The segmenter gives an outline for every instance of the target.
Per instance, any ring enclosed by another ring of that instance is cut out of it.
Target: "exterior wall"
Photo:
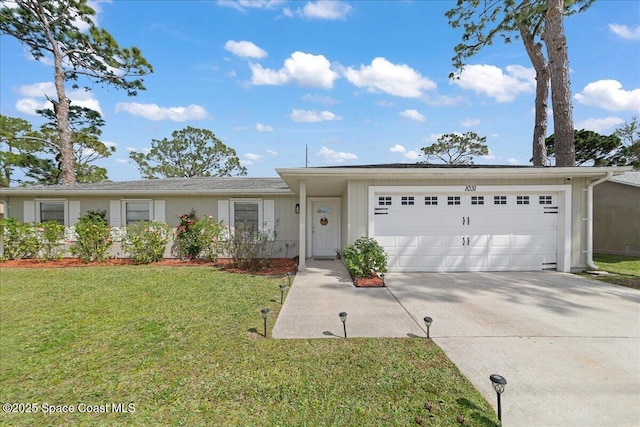
[[[640,256],[640,187],[612,182],[605,182],[594,187],[594,252],[627,255]]]
[[[126,197],[114,195],[99,197],[51,197],[80,202],[80,216],[89,211],[101,210],[106,212],[106,219],[110,226],[119,226],[119,224],[111,224],[112,215],[111,208],[111,201],[138,200],[164,200],[166,209],[162,213],[158,212],[156,216],[164,217],[171,230],[170,241],[165,252],[165,257],[173,257],[177,255],[172,251],[173,243],[173,233],[181,215],[188,212],[193,208],[198,216],[211,215],[218,220],[218,200],[240,199],[241,197],[228,196],[224,197],[199,196],[181,197],[172,197],[156,196],[152,198],[148,197]],[[274,256],[291,258],[298,255],[298,219],[295,213],[296,196],[271,196],[267,195],[262,197],[246,197],[252,199],[273,200],[277,236]],[[7,210],[6,217],[12,217],[21,222],[25,221],[24,202],[34,200],[34,197],[8,197],[6,205]],[[125,255],[120,244],[116,242],[111,249],[112,256],[121,257]],[[73,225],[74,219],[71,219],[72,223],[67,225]]]
[[[348,214],[342,218],[349,222],[346,245],[353,243],[357,238],[368,235],[368,190],[370,186],[459,186],[474,185],[479,187],[483,186],[538,185],[565,185],[570,184],[566,179],[552,179],[475,179],[470,181],[458,179],[422,179],[418,180],[406,179],[360,180],[350,180],[347,186],[348,190]],[[586,267],[586,235],[587,223],[582,219],[586,217],[586,194],[587,180],[582,178],[569,181],[572,187],[571,204],[571,216],[570,221],[571,227],[570,271],[583,271]],[[563,229],[560,223],[559,232]]]

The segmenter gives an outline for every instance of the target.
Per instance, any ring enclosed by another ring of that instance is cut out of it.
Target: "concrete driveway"
[[[389,273],[386,278],[387,288],[354,288],[342,262],[308,260],[307,271],[297,274],[273,329],[273,338],[338,338],[344,334],[338,315],[340,311],[348,312],[347,329],[349,337],[426,337],[423,319],[426,315],[432,317],[431,337],[492,405],[496,405],[496,397],[489,380],[489,374],[502,374],[508,381],[502,400],[503,426],[565,426],[640,427],[640,291],[604,284],[568,274],[551,272],[485,273]]]
[[[388,289],[414,319],[421,319],[427,315],[433,318],[430,336],[495,407],[496,397],[489,380],[489,374],[498,373],[505,377],[508,383],[502,398],[502,417],[504,426],[640,426],[640,291],[604,284],[563,273],[547,272],[511,273],[390,273],[386,280]]]

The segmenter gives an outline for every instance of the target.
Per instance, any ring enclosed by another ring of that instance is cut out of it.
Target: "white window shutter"
[[[165,201],[163,200],[155,200],[154,203],[154,220],[160,222],[166,223],[165,210]]]
[[[218,214],[217,221],[224,221],[223,225],[228,226],[230,231],[232,225],[230,222],[230,212],[229,210],[230,204],[229,200],[218,200]],[[226,236],[227,238],[230,236]]]
[[[264,230],[270,235],[274,232],[275,228],[275,204],[274,200],[263,200],[263,216]]]
[[[111,227],[122,227],[121,204],[120,200],[110,200],[110,210],[109,214],[110,224]]]
[[[69,219],[68,225],[73,226],[76,224],[80,216],[80,202],[78,201],[70,201],[68,205],[69,209],[69,215],[68,219]]]
[[[25,202],[24,200],[23,217],[23,221],[24,223],[28,223],[35,222],[35,208],[36,206],[35,201],[31,200],[26,200]]]

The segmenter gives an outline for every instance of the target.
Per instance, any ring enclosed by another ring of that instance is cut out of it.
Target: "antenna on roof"
[[[305,144],[305,168],[308,167],[308,146],[309,145]]]

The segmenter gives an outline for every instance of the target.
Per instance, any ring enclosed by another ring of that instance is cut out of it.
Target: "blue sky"
[[[89,3],[98,11],[97,24],[110,32],[123,47],[138,46],[155,71],[143,79],[147,90],[132,98],[119,90],[97,87],[90,92],[71,91],[71,101],[99,110],[105,120],[103,141],[116,147],[115,155],[99,162],[113,181],[140,179],[137,167],[128,158],[130,150],[147,151],[153,139],[170,138],[172,132],[188,126],[212,130],[221,141],[235,149],[250,176],[276,176],[275,168],[304,167],[306,145],[309,166],[341,165],[420,161],[420,148],[432,144],[441,134],[472,131],[486,137],[491,155],[475,160],[480,164],[529,164],[533,123],[535,74],[520,40],[506,46],[499,41],[470,59],[459,80],[451,81],[453,48],[460,40],[462,31],[452,29],[443,13],[455,5],[455,1],[288,1],[270,0],[188,1],[116,0]],[[640,113],[640,2],[634,1],[599,0],[586,12],[564,20],[568,41],[575,128],[593,130],[606,135]],[[38,126],[42,121],[33,111],[46,105],[45,94],[53,95],[51,66],[32,60],[16,40],[3,35],[0,39],[0,111],[3,115],[23,118]],[[554,131],[550,111],[549,134]]]

